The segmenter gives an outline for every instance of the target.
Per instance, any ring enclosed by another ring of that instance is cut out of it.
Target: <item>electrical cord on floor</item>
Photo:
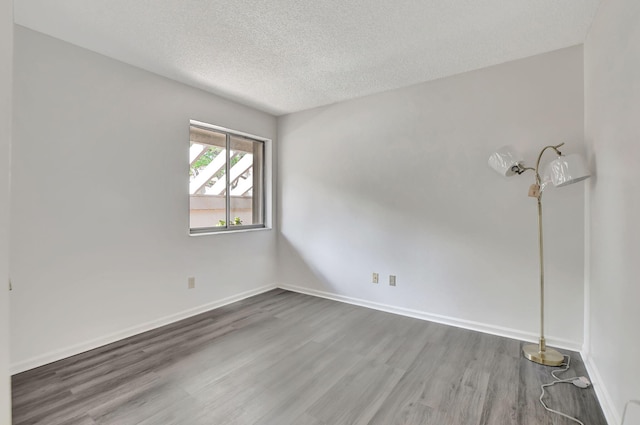
[[[589,381],[586,377],[577,377],[562,379],[555,375],[558,373],[563,373],[569,370],[571,359],[569,355],[565,356],[566,360],[561,366],[565,366],[564,368],[552,371],[551,374],[555,381],[541,385],[541,394],[539,400],[543,407],[548,411],[564,417],[581,425],[586,425],[578,419],[556,410],[549,408],[546,404],[543,399],[545,395],[545,388],[561,383],[570,383],[580,388],[586,388],[592,384]]]
[[[632,403],[640,406],[640,400],[628,400],[625,404],[624,411],[623,409],[623,414],[622,418],[621,425],[624,425],[625,420],[627,411],[627,409],[630,403]]]
[[[552,371],[551,374],[555,381],[541,385],[541,394],[539,399],[543,407],[548,411],[557,414],[581,425],[586,425],[578,419],[548,407],[544,401],[543,398],[545,394],[545,388],[552,386],[559,383],[571,383],[580,388],[586,388],[591,385],[590,381],[585,377],[578,377],[563,379],[559,378],[555,373],[563,373],[569,370],[571,358],[568,356],[564,356],[567,361],[560,365],[565,368]],[[631,403],[640,406],[640,400],[628,400],[625,404],[621,421],[621,425],[624,425],[628,408]]]

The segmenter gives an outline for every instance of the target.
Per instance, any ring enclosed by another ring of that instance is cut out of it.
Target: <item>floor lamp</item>
[[[526,171],[530,170],[535,172],[535,183],[530,186],[528,196],[537,198],[538,217],[539,264],[540,268],[540,336],[538,344],[525,345],[522,352],[526,358],[537,363],[550,366],[560,366],[564,360],[563,355],[554,349],[547,348],[544,335],[544,270],[543,247],[542,202],[542,194],[546,186],[551,183],[556,187],[561,187],[584,180],[590,176],[589,172],[582,157],[576,154],[564,156],[558,149],[565,143],[557,145],[544,147],[539,153],[535,167],[525,167],[523,161],[515,151],[508,147],[503,147],[489,156],[489,165],[500,174],[506,177],[524,173]],[[543,154],[548,150],[553,150],[558,157],[550,163],[541,177],[540,172],[540,164]]]

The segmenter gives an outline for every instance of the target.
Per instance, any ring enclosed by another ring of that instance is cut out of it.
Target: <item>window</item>
[[[265,142],[213,126],[192,122],[190,126],[190,142],[189,157],[190,233],[195,234],[264,227],[265,207],[264,171],[265,155]]]

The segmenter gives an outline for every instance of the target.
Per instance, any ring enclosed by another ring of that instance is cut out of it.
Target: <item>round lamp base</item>
[[[524,357],[533,362],[548,366],[560,366],[564,361],[564,356],[559,352],[553,349],[547,348],[543,351],[540,351],[540,346],[536,344],[529,345],[524,345],[523,350]]]

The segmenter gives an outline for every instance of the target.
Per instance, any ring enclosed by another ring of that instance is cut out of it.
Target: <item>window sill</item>
[[[189,232],[189,236],[193,237],[208,236],[215,235],[236,234],[240,233],[257,232],[269,231],[273,229],[270,227],[261,227],[257,228],[250,228],[246,229],[228,230],[223,231],[211,232],[193,233]]]

